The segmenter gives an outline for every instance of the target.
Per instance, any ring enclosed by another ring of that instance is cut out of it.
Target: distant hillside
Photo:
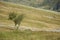
[[[59,11],[60,11],[60,1],[58,0],[0,0],[1,1],[11,2],[21,4],[30,6],[38,8],[42,8],[50,10]]]
[[[36,7],[40,7],[43,1],[44,0],[1,0],[3,1],[12,2],[21,4],[31,6]]]
[[[21,14],[25,14],[25,17],[21,24],[21,26],[34,27],[42,28],[53,29],[59,29],[60,27],[60,16],[59,12],[56,12],[42,9],[38,9],[29,7],[22,5],[10,3],[4,2],[0,2],[0,24],[2,25],[3,24],[7,26],[5,27],[9,27],[6,25],[14,25],[14,23],[12,21],[8,20],[8,16],[10,12],[13,12],[19,14],[17,15]]]

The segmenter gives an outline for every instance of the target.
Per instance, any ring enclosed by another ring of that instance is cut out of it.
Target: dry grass
[[[60,25],[60,14],[57,12],[51,12],[37,9],[28,7],[21,5],[10,3],[4,2],[0,2],[0,14],[2,14],[0,20],[2,22],[7,23],[8,22],[8,25],[11,21],[9,23],[8,21],[10,21],[6,19],[8,19],[8,16],[10,12],[14,12],[18,14],[18,15],[21,14],[25,14],[25,17],[21,24],[21,25],[25,26],[38,27],[40,28],[45,27],[51,27],[49,26],[55,27],[59,27]],[[4,16],[5,15],[7,16]],[[32,20],[33,20],[33,21],[32,22]]]
[[[28,27],[39,27],[39,28],[43,28],[44,27],[53,29],[54,28],[60,27],[60,14],[58,12],[46,11],[45,10],[39,10],[40,9],[30,8],[30,7],[22,6],[23,5],[13,4],[14,3],[0,2],[0,25],[3,24],[7,26],[7,25],[11,25],[11,24],[14,25],[14,23],[12,21],[8,20],[8,16],[10,12],[14,12],[17,13],[19,15],[19,14],[22,14],[22,13],[25,14],[25,17],[24,20],[22,21],[21,26],[28,26]],[[37,32],[35,31],[35,32],[33,32],[29,30],[25,30],[25,31],[15,31],[8,28],[3,28],[3,27],[2,28],[0,28],[0,40],[60,40],[60,32],[44,32],[44,31],[39,31],[39,32]],[[6,27],[4,26],[4,27]]]

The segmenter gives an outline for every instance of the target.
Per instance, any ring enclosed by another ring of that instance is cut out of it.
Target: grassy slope
[[[2,28],[0,29],[1,31],[0,31],[0,40],[60,40],[60,33],[59,32],[43,32],[42,30],[41,32],[37,32],[35,31],[35,32],[29,31],[29,30],[26,30],[26,31],[12,31],[8,29],[4,29],[4,28]],[[1,29],[2,29],[2,30]],[[8,30],[8,31],[7,31]]]
[[[59,22],[60,22],[60,19],[59,18],[60,18],[60,15],[51,12],[47,12],[42,10],[38,10],[33,8],[28,8],[29,7],[19,6],[19,5],[15,5],[15,4],[9,4],[9,3],[7,4],[7,3],[0,2],[0,23],[5,23],[7,26],[8,24],[13,24],[13,22],[6,19],[8,19],[8,14],[9,12],[13,12],[13,11],[16,12],[18,14],[24,13],[26,15],[21,25],[25,25],[25,26],[34,26],[34,27],[40,27],[41,26],[41,27],[45,27],[46,26],[49,27],[53,25],[53,27],[57,25],[60,26],[60,25],[59,25],[60,23]],[[12,32],[12,30],[6,28],[0,28],[0,40],[60,40],[60,33],[57,33],[57,32],[32,32],[32,31],[28,31],[29,30],[21,32],[21,31],[19,32],[19,31],[17,32],[17,31]],[[51,16],[51,17],[54,17],[55,16],[56,18],[53,19],[49,19],[50,18],[44,17],[44,16]],[[38,21],[37,23],[36,21]],[[42,24],[41,22],[43,22]],[[32,20],[34,20],[32,21]],[[33,21],[35,21],[33,22]],[[40,22],[40,21],[42,21]],[[47,24],[47,23],[49,23]],[[50,26],[49,25],[50,24]],[[54,25],[54,24],[56,24]]]
[[[60,26],[60,14],[57,12],[53,12],[49,11],[51,12],[47,11],[40,9],[41,10],[37,9],[28,7],[21,5],[10,3],[4,2],[0,2],[0,23],[4,23],[8,25],[9,24],[13,24],[13,22],[8,20],[6,19],[8,19],[8,15],[10,12],[14,12],[18,14],[18,15],[22,13],[25,14],[25,17],[23,21],[22,22],[21,26],[25,26],[36,27],[42,28],[43,27],[52,28],[56,28]]]

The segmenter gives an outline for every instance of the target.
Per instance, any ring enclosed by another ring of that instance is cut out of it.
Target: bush
[[[9,15],[9,19],[12,20],[17,28],[15,29],[18,29],[24,17],[24,14],[23,14],[16,16],[18,15],[14,13],[10,13]],[[17,27],[17,25],[18,25],[18,26]]]

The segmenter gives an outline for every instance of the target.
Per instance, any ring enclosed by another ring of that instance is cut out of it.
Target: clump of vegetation
[[[24,14],[18,15],[14,13],[10,13],[9,15],[9,19],[12,20],[17,28],[15,29],[18,29],[24,17]]]

